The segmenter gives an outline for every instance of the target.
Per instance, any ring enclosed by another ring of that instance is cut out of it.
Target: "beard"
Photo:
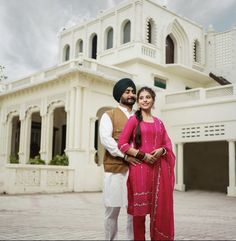
[[[134,97],[128,98],[126,99],[121,97],[120,101],[121,103],[121,104],[129,106],[133,106],[135,104],[136,98]]]

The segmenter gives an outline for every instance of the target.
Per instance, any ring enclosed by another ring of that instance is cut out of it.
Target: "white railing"
[[[231,96],[235,95],[234,90],[234,86],[232,85],[227,85],[223,86],[214,88],[204,90],[206,91],[206,97],[207,99],[211,98],[220,97]]]
[[[173,104],[194,101],[207,100],[215,98],[224,98],[236,96],[236,85],[224,85],[226,86],[222,86],[205,89],[201,88],[184,91],[165,95],[165,104]]]
[[[182,102],[193,101],[200,100],[200,89],[197,89],[193,90],[189,90],[184,92],[180,92],[171,94],[167,94],[165,97],[165,103],[167,104],[178,103]]]
[[[7,87],[7,84],[2,84],[0,81],[0,93],[6,91]]]
[[[156,59],[157,57],[157,47],[150,45],[152,44],[148,44],[137,42],[128,42],[130,43],[123,44],[116,48],[104,51],[99,54],[99,56],[102,62],[114,63],[127,60],[128,59],[137,57],[139,58],[152,59]]]
[[[40,192],[38,193],[47,192],[66,192],[73,191],[74,169],[70,167],[66,166],[59,166],[37,165],[29,165],[31,164],[26,165],[16,164],[6,164],[6,170],[5,191],[8,193],[33,193]]]
[[[8,84],[5,88],[7,91],[11,91],[17,89],[26,87],[35,83],[46,81],[46,80],[51,78],[55,78],[59,75],[64,73],[72,68],[75,68],[81,66],[85,69],[86,69],[94,71],[98,71],[98,73],[107,75],[112,77],[113,78],[120,78],[126,76],[132,78],[132,75],[126,72],[114,67],[112,68],[102,64],[100,64],[96,61],[94,60],[84,59],[79,61],[77,60],[72,60],[57,66],[49,69],[42,72],[39,72],[26,78],[15,81]]]
[[[156,50],[153,48],[143,45],[141,47],[141,51],[142,55],[144,55],[152,58],[156,58]]]
[[[116,78],[121,78],[125,76],[125,77],[132,78],[132,74],[130,74],[121,70],[113,68],[108,67],[100,64],[97,64],[97,69],[96,69],[98,72],[105,73],[108,75],[118,77]]]
[[[31,77],[26,77],[28,78],[21,79],[11,83],[11,89],[14,89],[24,85],[30,84],[31,82]]]

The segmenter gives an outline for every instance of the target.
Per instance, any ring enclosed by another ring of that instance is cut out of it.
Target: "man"
[[[105,148],[104,163],[105,176],[104,177],[104,190],[105,218],[105,240],[118,240],[118,218],[121,207],[127,207],[127,190],[126,183],[128,175],[128,164],[136,165],[140,162],[131,156],[126,156],[124,161],[124,156],[118,148],[117,143],[120,134],[129,117],[133,114],[132,108],[136,100],[136,87],[133,81],[127,78],[123,78],[114,85],[113,92],[113,97],[119,104],[117,107],[104,113],[101,119],[99,129],[101,142]],[[133,240],[133,223],[132,216],[128,214],[127,221],[127,240]]]

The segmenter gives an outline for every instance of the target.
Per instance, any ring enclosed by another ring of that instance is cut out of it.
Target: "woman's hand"
[[[156,157],[154,155],[147,153],[146,152],[144,162],[149,163],[147,164],[152,164],[156,161]]]
[[[151,152],[151,155],[153,155],[157,161],[163,153],[164,152],[163,148],[159,148],[154,150]]]

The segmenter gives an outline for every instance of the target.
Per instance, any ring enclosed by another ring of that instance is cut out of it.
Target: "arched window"
[[[193,46],[193,58],[194,62],[200,63],[200,44],[198,40],[195,40]]]
[[[148,21],[147,32],[147,37],[148,43],[152,43],[152,25],[150,20]]]
[[[123,31],[123,39],[122,43],[125,43],[130,42],[131,38],[131,23],[129,20],[124,24]]]
[[[70,58],[70,47],[68,44],[64,47],[63,56],[63,61],[68,61]]]
[[[76,44],[76,54],[75,52],[76,56],[74,57],[78,57],[79,53],[82,53],[83,51],[83,40],[81,39],[79,39]]]
[[[83,51],[83,40],[80,40],[79,45],[79,52],[82,53]]]
[[[95,33],[93,36],[92,34],[91,41],[91,58],[96,59],[97,57],[97,36]]]
[[[169,34],[166,38],[166,64],[169,64],[174,63],[174,43],[171,37],[170,36]]]
[[[156,33],[154,32],[156,32],[155,27],[156,29],[155,23],[152,18],[148,18],[146,24],[146,39],[147,43],[154,44],[155,44],[155,37]]]
[[[112,27],[107,30],[106,41],[106,49],[114,48],[113,47],[113,28]]]

